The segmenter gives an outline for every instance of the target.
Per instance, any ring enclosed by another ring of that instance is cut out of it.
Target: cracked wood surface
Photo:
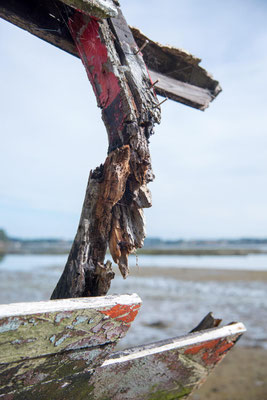
[[[193,56],[186,51],[169,46],[165,46],[153,41],[148,38],[136,28],[130,28],[137,44],[141,47],[147,39],[149,44],[143,49],[142,53],[149,70],[150,75],[155,77],[154,81],[159,80],[155,87],[156,93],[200,110],[204,110],[213,99],[220,93],[221,89],[219,83],[199,65],[201,60]],[[24,29],[42,39],[75,56],[79,57],[78,52],[65,21],[70,8],[66,4],[70,4],[75,7],[76,1],[86,4],[92,3],[92,0],[61,0],[40,0],[37,2],[34,0],[1,0],[0,9],[0,17]],[[114,8],[112,5],[112,11],[109,11],[111,0],[107,4],[106,0],[96,0],[97,3],[105,3],[105,12],[102,18],[112,14]],[[90,15],[94,15],[93,9]]]
[[[157,98],[151,86],[151,81],[145,64],[128,26],[119,8],[117,7],[118,17],[105,20],[99,20],[75,11],[68,16],[68,25],[94,91],[98,105],[102,110],[102,117],[106,127],[109,143],[108,156],[104,164],[90,174],[80,221],[77,233],[64,271],[52,295],[51,299],[72,297],[105,295],[109,289],[111,280],[114,276],[109,261],[104,263],[105,256],[108,244],[114,262],[118,265],[124,279],[128,274],[128,255],[144,245],[145,227],[143,208],[151,207],[151,196],[147,185],[154,177],[152,170],[148,143],[155,124],[160,122],[160,111]]]
[[[112,355],[102,366],[97,368],[90,381],[93,388],[90,399],[97,400],[111,399],[116,400],[171,400],[188,398],[196,388],[205,381],[209,373],[224,357],[240,337],[245,330],[243,324],[237,322],[236,324],[208,330],[178,338],[168,340],[137,348]]]
[[[206,330],[132,349],[117,353],[110,354],[110,350],[106,345],[90,348],[76,350],[75,352],[60,352],[50,357],[44,356],[0,365],[1,385],[0,397],[9,400],[35,399],[44,400],[50,399],[101,400],[159,400],[188,398],[192,392],[202,384],[212,370],[223,358],[245,331],[244,325],[240,323],[235,323],[224,327]],[[106,309],[106,313],[114,318],[118,317],[118,309]],[[132,314],[128,317],[123,314],[125,320],[132,319]],[[138,306],[137,303],[132,309]]]
[[[0,395],[4,395],[9,392],[21,390],[32,385],[40,385],[52,380],[66,379],[67,376],[91,370],[101,364],[114,349],[116,344],[126,333],[137,314],[141,304],[140,298],[136,295],[122,295],[120,296],[108,296],[99,298],[62,300],[36,303],[23,303],[0,306]]]

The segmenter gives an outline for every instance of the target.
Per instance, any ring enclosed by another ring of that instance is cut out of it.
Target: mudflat
[[[146,277],[150,277],[161,276],[167,278],[173,278],[178,280],[195,281],[256,281],[267,282],[267,271],[234,270],[222,269],[200,268],[178,267],[132,267],[130,270],[130,276]]]

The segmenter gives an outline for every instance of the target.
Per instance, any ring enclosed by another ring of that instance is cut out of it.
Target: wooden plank
[[[41,383],[34,383],[29,387],[20,388],[15,392],[9,392],[2,396],[8,400],[31,400],[35,399],[44,400],[50,399],[59,400],[63,398],[67,400],[102,400],[106,399],[119,400],[153,400],[187,398],[198,386],[204,382],[210,372],[223,358],[245,331],[243,323],[236,323],[220,328],[216,328],[190,334],[185,336],[167,340],[113,354],[99,367],[94,371],[86,369],[82,372],[75,373],[60,379],[55,379]]]
[[[156,90],[157,94],[162,96],[184,104],[201,110],[205,110],[209,105],[209,104],[214,98],[209,90],[205,89],[186,83],[182,82],[159,73],[151,70],[149,70],[149,73],[153,82],[157,82],[154,86]]]
[[[209,90],[214,99],[220,92],[222,90],[218,82],[204,69],[198,64],[202,61],[185,50],[161,44],[153,41],[136,28],[131,27],[136,42],[140,47],[145,41],[149,44],[142,51],[145,62],[149,69],[158,73],[162,74],[179,81],[201,88]]]
[[[97,369],[89,382],[93,387],[91,399],[98,400],[106,398],[117,400],[147,400],[176,399],[187,398],[199,385],[203,383],[213,368],[220,362],[246,329],[242,323],[238,323],[231,325],[191,334],[183,337],[157,343],[123,352],[104,362],[102,366]]]
[[[0,9],[0,17],[12,23],[42,39],[79,58],[79,55],[66,23],[67,16],[71,11],[70,7],[57,0],[41,0],[37,2],[34,0],[1,0]],[[199,66],[200,60],[185,51],[168,46],[163,46],[149,39],[136,28],[130,28],[138,47],[142,47],[146,40],[149,44],[142,50],[144,60],[152,74],[157,73],[176,80],[177,82],[176,87],[182,82],[210,91],[210,100],[215,98],[221,91],[220,85],[204,69]],[[183,97],[183,92],[180,91],[179,95],[173,93],[168,93],[168,97],[174,100],[198,109],[202,109],[200,104]],[[159,85],[155,92],[165,97],[166,94]]]
[[[23,303],[0,306],[0,364],[4,363],[19,362],[26,359],[46,356],[64,352],[92,348],[108,344],[115,343],[126,334],[139,309],[142,300],[136,295],[123,295],[119,296],[109,296],[101,298],[76,299],[35,303]]]

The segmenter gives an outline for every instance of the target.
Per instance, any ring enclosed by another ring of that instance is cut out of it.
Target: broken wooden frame
[[[149,70],[150,76],[153,76],[153,82],[157,82],[154,86],[156,93],[184,104],[201,110],[205,110],[209,104],[220,92],[221,88],[218,82],[199,65],[200,59],[183,50],[168,46],[164,46],[148,38],[136,28],[130,28],[135,41],[140,49],[147,40],[148,43],[142,51],[143,58]],[[24,29],[42,39],[75,56],[79,57],[79,54],[65,21],[71,5],[77,4],[78,0],[63,0],[62,2],[58,0],[1,0],[0,9],[0,17]],[[79,8],[86,13],[103,18],[110,18],[118,16],[117,10],[112,1],[102,0],[87,1],[79,0]],[[94,7],[90,6],[91,3]]]
[[[109,143],[108,156],[105,163],[90,173],[86,194],[77,233],[64,271],[52,295],[51,299],[104,295],[108,292],[113,274],[110,261],[105,263],[105,257],[108,245],[113,259],[118,265],[123,277],[128,275],[128,255],[142,246],[145,236],[145,227],[143,209],[151,206],[151,196],[147,184],[154,179],[148,145],[155,123],[160,123],[160,104],[157,99],[155,91],[173,99],[203,110],[219,92],[221,87],[198,65],[200,60],[181,50],[158,44],[147,38],[136,29],[129,29],[116,0],[41,0],[37,2],[32,0],[3,0],[0,7],[0,16],[13,23],[73,54],[78,54],[83,63],[97,99],[98,106],[102,109],[102,117],[107,130]],[[143,54],[152,76],[155,80],[153,84],[143,59]]]
[[[141,304],[140,298],[135,295],[126,295],[62,300],[33,303],[20,303],[0,306],[0,399],[11,400],[45,400],[49,399],[84,400],[101,400],[105,399],[122,400],[142,400],[147,399],[186,398],[204,381],[210,372],[232,347],[246,329],[241,323],[234,323],[221,328],[216,328],[196,331],[187,335],[134,348],[113,354],[115,345],[125,335],[136,316]],[[206,328],[212,328],[218,322],[210,314],[204,319]]]

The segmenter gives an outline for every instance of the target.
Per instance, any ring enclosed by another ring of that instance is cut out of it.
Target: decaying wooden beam
[[[194,329],[191,330],[190,333],[196,332],[208,329],[214,328],[219,326],[222,321],[221,319],[215,319],[212,312],[209,312]]]
[[[144,245],[145,227],[143,208],[151,207],[151,197],[147,185],[153,178],[148,143],[149,137],[153,132],[154,124],[160,122],[160,109],[144,62],[128,26],[119,8],[117,7],[118,17],[107,20],[99,20],[85,15],[77,11],[71,13],[68,17],[67,22],[97,99],[98,105],[102,110],[102,116],[107,130],[109,142],[109,154],[103,167],[97,168],[90,176],[79,226],[65,269],[52,295],[51,299],[71,297],[104,295],[108,292],[113,275],[110,262],[104,263],[108,243],[113,260],[117,263],[124,279],[128,274],[128,255]]]
[[[129,163],[130,157],[130,146],[124,146],[115,150],[109,154],[104,165],[90,173],[80,220],[77,232],[68,259],[65,269],[50,299],[77,297],[98,296],[104,295],[109,291],[111,281],[114,277],[110,262],[104,263],[111,226],[112,218],[112,209],[124,195],[126,184],[130,171]]]
[[[155,75],[155,79],[160,79],[156,74],[160,74],[172,79],[189,84],[198,88],[206,89],[210,94],[212,101],[222,90],[218,82],[204,69],[199,64],[201,60],[184,50],[173,47],[172,46],[162,45],[150,39],[139,30],[137,28],[131,27],[136,42],[139,46],[147,40],[148,44],[143,50],[144,59],[148,67]],[[162,94],[162,88],[159,94]]]
[[[204,69],[199,66],[201,60],[193,56],[187,52],[170,46],[165,46],[153,41],[148,38],[136,28],[130,28],[136,42],[141,49],[143,43],[148,43],[142,50],[142,54],[147,65],[150,75],[153,76],[153,81],[159,80],[155,87],[156,93],[173,100],[198,109],[204,110],[209,104],[220,92],[221,88],[218,82],[211,77]],[[75,5],[77,1],[82,3],[80,9],[94,3],[90,0],[40,0],[38,2],[34,0],[1,0],[0,7],[0,17],[12,23],[42,39],[75,56],[80,57],[78,51],[70,34],[68,26],[65,22],[66,18],[70,13],[70,8],[67,4]],[[111,0],[107,4],[106,0],[95,0],[98,5],[98,11],[101,4],[104,6],[104,17],[113,13],[115,8],[113,4],[110,12]]]
[[[92,172],[90,176],[78,230],[64,271],[52,295],[52,299],[72,297],[105,295],[108,291],[113,274],[110,262],[104,263],[108,244],[113,259],[118,265],[123,277],[128,275],[128,255],[144,245],[145,227],[143,209],[151,206],[151,196],[147,184],[154,179],[148,145],[155,123],[160,123],[160,107],[154,90],[163,95],[203,110],[219,91],[218,83],[210,78],[206,72],[198,66],[199,60],[180,50],[160,45],[150,40],[134,28],[130,29],[122,14],[117,2],[110,0],[44,0],[37,2],[33,0],[13,1],[3,0],[0,6],[0,16],[74,54],[78,52],[93,88],[107,130],[109,143],[108,156],[104,164]],[[151,73],[153,78],[159,78],[157,83],[153,84],[141,54],[146,54],[147,64],[154,69]],[[94,18],[103,15],[104,19]],[[137,39],[137,46],[132,31]],[[177,79],[184,81],[179,83]]]
[[[209,105],[209,103],[215,98],[208,89],[201,88],[197,86],[187,83],[181,81],[151,70],[149,70],[149,73],[153,82],[155,82],[154,86],[157,93],[160,95],[181,103],[201,110],[205,110]]]

